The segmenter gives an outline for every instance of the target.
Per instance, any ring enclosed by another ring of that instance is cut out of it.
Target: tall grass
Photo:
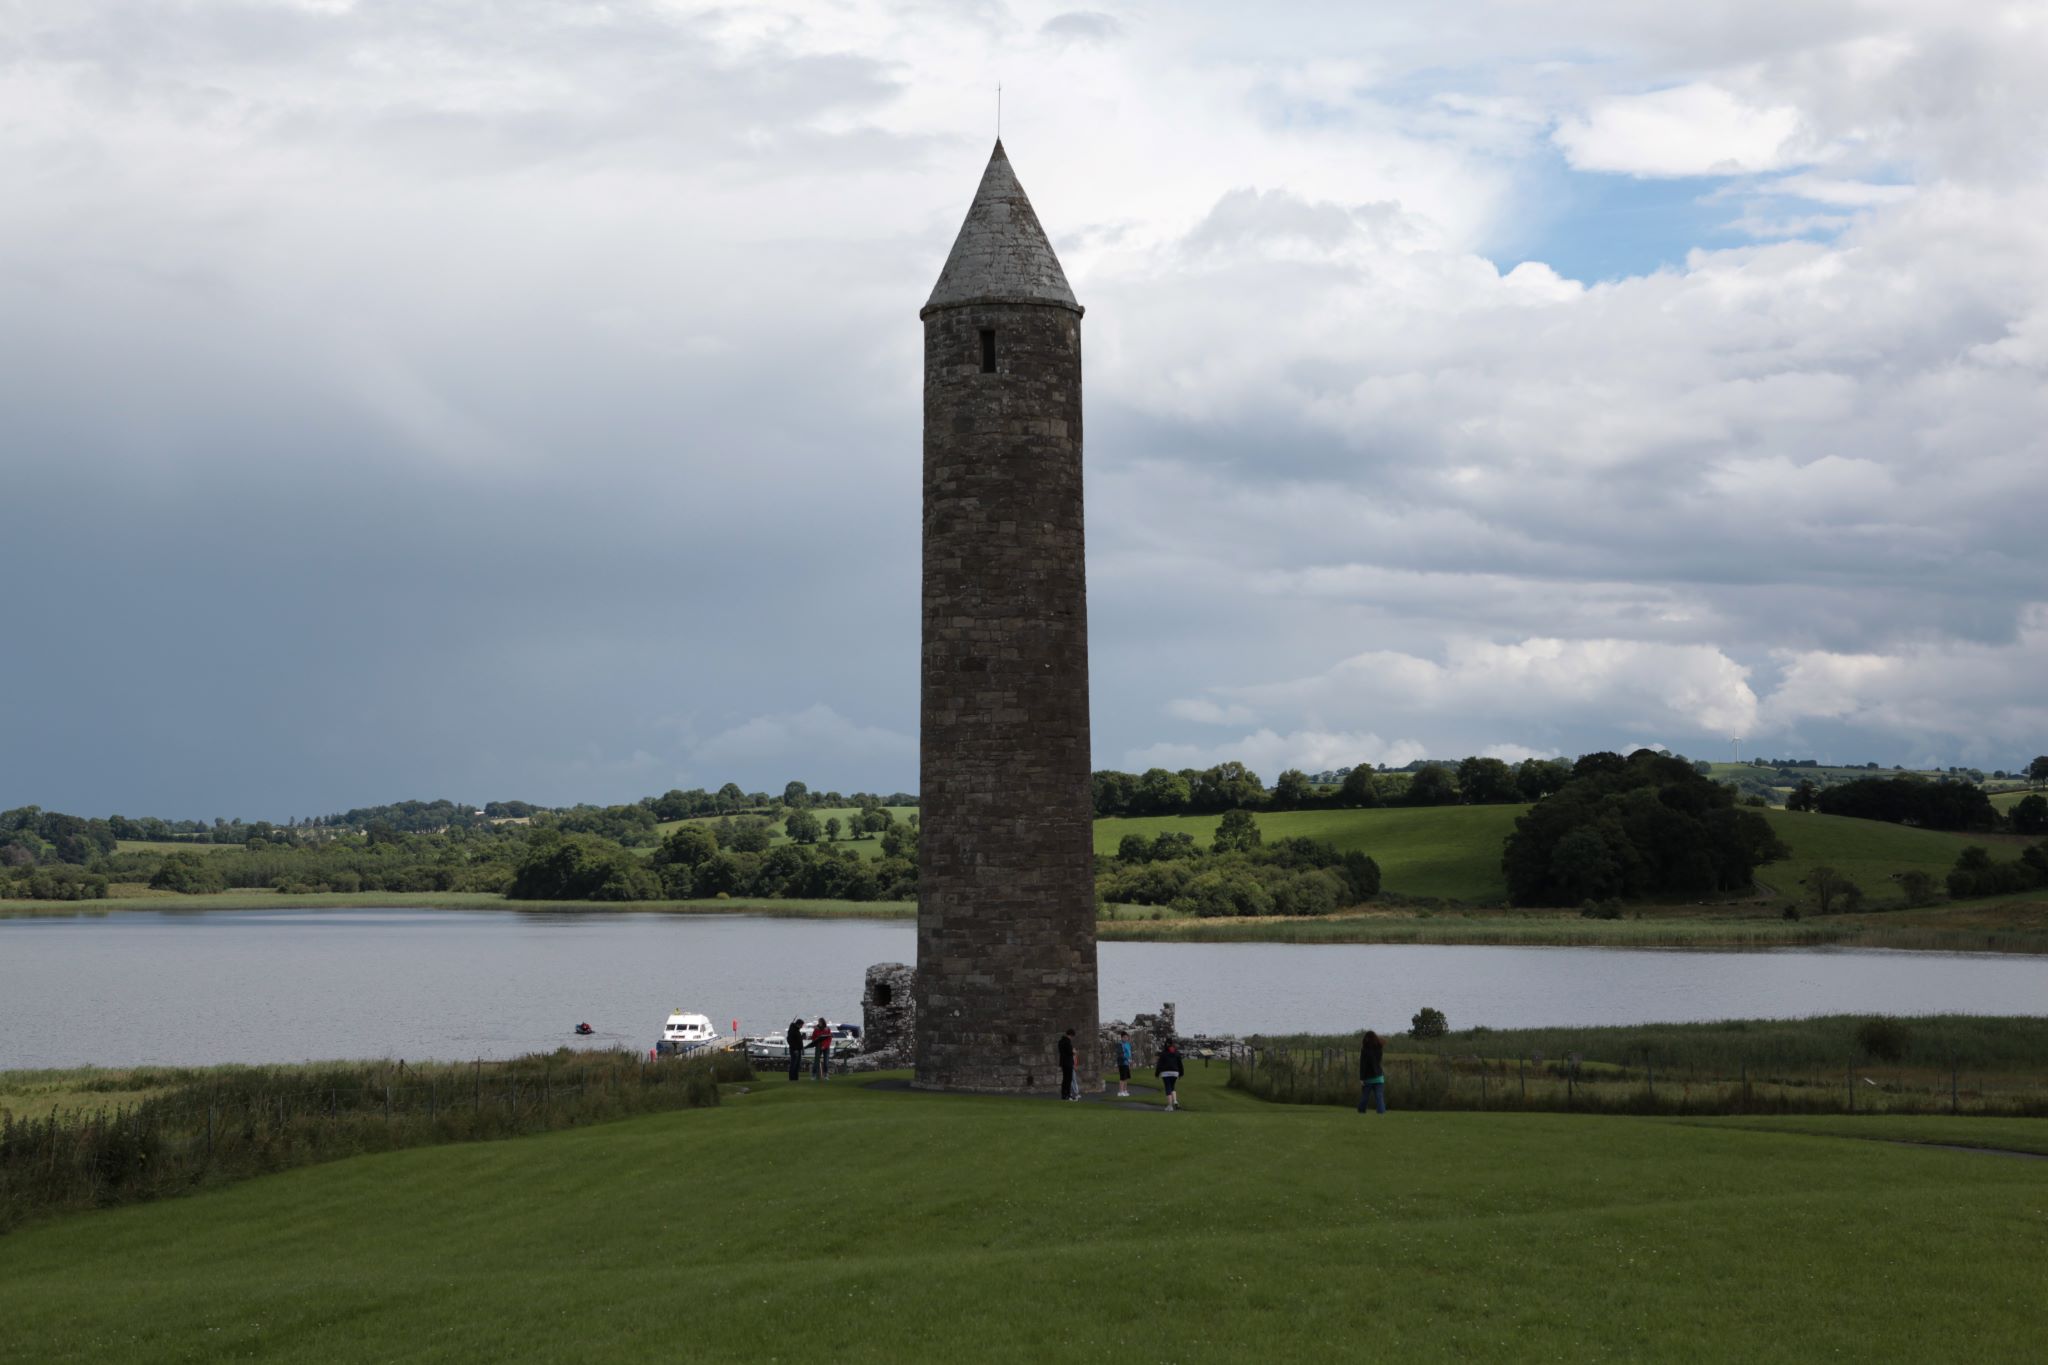
[[[1390,1038],[1385,1063],[1389,1107],[1416,1109],[1518,1109],[1649,1114],[1894,1113],[2048,1116],[2048,1019],[1950,1015],[1901,1018],[1905,1049],[1898,1058],[1872,1058],[1858,1034],[1869,1017],[1837,1015],[1798,1020],[1750,1020],[1596,1028],[1474,1029],[1432,1039]],[[1230,1085],[1271,1101],[1307,1104],[1355,1104],[1358,1099],[1358,1039],[1305,1036],[1260,1039],[1232,1064]]]
[[[268,1172],[364,1153],[547,1131],[655,1111],[716,1105],[719,1082],[748,1079],[752,1074],[743,1053],[722,1053],[682,1062],[649,1062],[632,1053],[575,1053],[565,1050],[502,1062],[458,1064],[326,1063],[292,1067],[229,1067],[183,1073],[169,1089],[131,1104],[85,1105],[28,1118],[0,1109],[0,1229],[37,1213],[144,1201]],[[66,1077],[70,1089],[90,1090],[93,1076]],[[107,1078],[114,1094],[137,1078]],[[19,1072],[9,1079],[28,1089]]]

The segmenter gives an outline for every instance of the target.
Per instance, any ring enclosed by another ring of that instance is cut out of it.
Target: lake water
[[[657,914],[285,910],[273,912],[126,912],[74,918],[0,920],[0,1069],[98,1064],[256,1062],[352,1057],[490,1058],[573,1042],[648,1047],[670,1008],[682,1006],[753,1033],[779,1031],[793,1015],[857,1020],[865,967],[914,958],[914,931],[906,921],[808,920]],[[1850,1012],[2048,1014],[2048,958],[1855,950],[1729,952],[1452,946],[1104,943],[1101,947],[1102,1016],[1123,1018],[1174,1000],[1183,1031],[1217,1033],[1399,1029],[1424,1004],[1444,1010],[1454,1027],[1615,1024]],[[599,1030],[592,1040],[570,1037],[580,1019]]]

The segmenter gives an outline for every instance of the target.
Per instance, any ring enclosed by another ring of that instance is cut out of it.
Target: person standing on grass
[[[1167,1111],[1178,1110],[1176,1084],[1184,1069],[1183,1056],[1173,1038],[1167,1038],[1158,1056],[1155,1069],[1165,1094]]]
[[[805,1044],[805,1033],[802,1019],[793,1018],[786,1034],[786,1043],[788,1050],[788,1077],[791,1082],[797,1082],[801,1079],[803,1055]]]
[[[828,1080],[833,1036],[831,1027],[824,1017],[820,1016],[812,1030],[813,1064],[813,1078],[821,1082]]]
[[[1377,1033],[1369,1029],[1363,1034],[1360,1061],[1361,1094],[1357,1111],[1365,1114],[1369,1103],[1375,1106],[1378,1114],[1386,1113],[1384,1096],[1385,1084],[1383,1065],[1384,1043]]]
[[[1129,1084],[1132,1072],[1132,1046],[1128,1030],[1120,1033],[1117,1048],[1119,1083],[1118,1096],[1123,1097],[1130,1097]]]
[[[1079,1101],[1080,1095],[1076,1067],[1075,1029],[1070,1027],[1058,1042],[1058,1059],[1061,1072],[1061,1096],[1062,1100]]]

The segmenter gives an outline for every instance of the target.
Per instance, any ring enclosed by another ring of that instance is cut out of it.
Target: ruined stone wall
[[[880,963],[867,968],[863,1002],[863,1053],[870,1057],[885,1056],[894,1059],[890,1064],[899,1066],[909,1064],[914,1048],[915,996],[915,970],[902,963]]]
[[[1099,1075],[1082,482],[1081,359],[1078,310],[1054,304],[967,304],[931,309],[926,316],[920,885],[915,1082],[919,1087],[990,1091],[1050,1090],[1057,1085],[1056,1041],[1067,1028],[1076,1029],[1083,1068]],[[995,333],[996,372],[982,373],[984,328]]]

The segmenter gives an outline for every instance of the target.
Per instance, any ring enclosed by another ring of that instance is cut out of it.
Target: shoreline
[[[1384,906],[1317,918],[1210,919],[1133,917],[1133,907],[1116,907],[1096,923],[1099,942],[1427,944],[1431,945],[1601,947],[1743,950],[1828,947],[2037,955],[2048,954],[2048,900],[2023,899],[1790,920],[1758,913],[1748,904],[1696,907],[1643,907],[1642,915],[1610,920],[1588,919],[1571,910]],[[71,902],[0,900],[0,920],[98,918],[134,912],[180,914],[291,910],[315,913],[357,909],[579,914],[733,915],[767,919],[863,919],[890,922],[915,920],[915,902],[760,900],[593,902],[514,901],[488,893],[314,893],[228,892],[205,896],[144,895]]]

